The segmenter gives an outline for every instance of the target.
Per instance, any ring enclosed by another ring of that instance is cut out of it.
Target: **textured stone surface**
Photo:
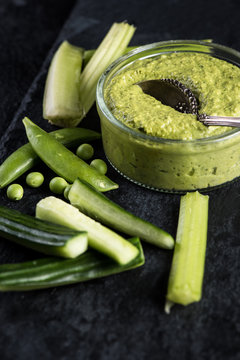
[[[210,202],[208,242],[202,301],[187,307],[176,306],[169,315],[164,314],[163,308],[172,253],[144,244],[146,259],[145,266],[130,272],[86,283],[40,291],[13,293],[0,293],[0,349],[1,359],[71,359],[110,360],[161,359],[219,359],[236,360],[240,358],[240,284],[239,279],[240,181],[231,185],[210,193]],[[217,42],[240,49],[240,36],[237,1],[197,2],[175,0],[161,1],[120,1],[80,1],[58,36],[60,28],[70,8],[70,3],[53,1],[33,2],[22,0],[1,3],[0,8],[1,89],[0,148],[0,161],[26,140],[21,120],[25,114],[47,130],[52,129],[41,117],[42,96],[47,67],[53,52],[62,39],[67,38],[72,42],[88,48],[96,47],[101,38],[112,22],[126,19],[135,23],[139,27],[132,43],[141,44],[162,40],[186,38],[213,38]],[[141,188],[129,182],[109,167],[109,176],[121,185],[119,190],[110,192],[108,196],[127,209],[165,229],[175,236],[180,196],[163,194]],[[4,190],[0,192],[0,203],[33,215],[36,202],[49,193],[47,182],[38,191],[26,188],[23,176],[20,181],[25,187],[24,201],[13,203],[8,201]],[[0,263],[21,261],[36,258],[38,254],[1,239],[0,244]],[[99,130],[99,121],[94,107],[81,125]],[[53,175],[46,167],[38,165],[48,181]],[[95,146],[97,157],[105,157],[99,141]],[[27,90],[36,74],[38,74],[29,89]],[[23,97],[22,105],[18,107]]]

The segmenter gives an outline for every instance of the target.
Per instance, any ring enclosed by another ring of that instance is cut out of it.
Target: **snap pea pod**
[[[29,142],[19,148],[15,151],[1,164],[0,169],[0,188],[3,188],[15,180],[27,171],[37,164],[40,159],[36,153]],[[95,140],[101,138],[101,134],[92,130],[83,128],[66,128],[58,130],[48,133],[53,137],[67,147],[71,147],[76,146],[83,142]]]
[[[138,249],[139,253],[137,257],[130,263],[125,265],[119,265],[113,260],[93,250],[89,250],[85,253],[74,259],[59,259],[50,257],[22,263],[14,264],[8,264],[0,265],[0,291],[16,291],[42,289],[76,283],[91,280],[97,278],[103,277],[118,273],[138,267],[144,264],[144,255],[139,238],[133,238],[128,240]]]
[[[27,136],[34,150],[45,163],[50,168],[57,174],[72,184],[77,177],[88,183],[98,190],[102,192],[118,188],[118,185],[104,175],[100,174],[86,163],[70,151],[63,145],[27,118],[22,119],[25,126]]]

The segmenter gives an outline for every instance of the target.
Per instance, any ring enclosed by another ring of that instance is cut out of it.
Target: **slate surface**
[[[240,359],[240,286],[239,279],[240,181],[210,193],[210,210],[207,254],[202,301],[187,307],[175,306],[170,315],[164,314],[163,306],[172,253],[144,244],[146,259],[145,266],[130,272],[77,285],[25,293],[0,293],[0,359],[99,359],[103,360],[142,359]],[[40,3],[23,0],[16,0],[9,2],[1,2],[0,9],[1,86],[0,151],[0,162],[12,151],[26,141],[21,120],[25,114],[47,130],[53,129],[41,118],[42,93],[47,69],[51,57],[58,44],[65,38],[86,48],[95,48],[113,21],[127,20],[135,23],[138,29],[131,44],[138,44],[171,39],[195,39],[212,38],[217,42],[240,49],[240,33],[237,1],[197,2],[173,0],[165,1],[110,1],[79,1],[68,19],[68,13],[73,2],[44,1]],[[178,216],[179,196],[158,193],[138,187],[124,179],[109,167],[109,176],[121,185],[118,191],[109,192],[108,196],[127,209],[165,229],[175,236]],[[8,202],[4,191],[0,191],[0,203],[33,215],[37,200],[49,194],[47,183],[38,192],[25,187],[25,199],[17,203]],[[0,246],[0,263],[23,261],[39,257],[36,253],[1,239]],[[99,130],[99,120],[94,107],[81,125]],[[95,144],[97,156],[104,158],[101,142]],[[50,179],[53,174],[42,166],[46,179]],[[24,177],[19,181],[24,185]]]

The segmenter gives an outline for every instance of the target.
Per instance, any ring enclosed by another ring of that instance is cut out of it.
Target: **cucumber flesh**
[[[39,220],[33,217],[5,207],[0,206],[0,235],[4,238],[15,242],[19,244],[45,254],[69,258],[74,258],[86,251],[88,245],[86,232],[81,232],[72,230],[66,227],[61,227],[54,224]]]
[[[154,225],[132,214],[124,209],[90,186],[84,182],[80,181],[80,179],[76,179],[71,188],[68,197],[70,203],[87,215],[103,223],[108,226],[132,236],[137,236],[146,241],[162,248],[171,249],[174,247],[174,240],[171,235]]]
[[[109,256],[122,265],[130,262],[138,255],[138,250],[129,242],[111,230],[83,214],[75,207],[55,197],[51,196],[39,201],[36,207],[36,217],[41,219],[46,220],[78,230],[88,232],[88,240],[89,246]]]

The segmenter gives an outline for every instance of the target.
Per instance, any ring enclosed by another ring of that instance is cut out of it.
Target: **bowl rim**
[[[240,129],[237,128],[225,133],[209,137],[189,140],[163,138],[146,134],[129,127],[115,117],[108,107],[104,99],[104,87],[107,76],[109,76],[113,70],[127,60],[148,50],[152,50],[155,48],[166,45],[200,45],[208,49],[208,54],[211,56],[209,52],[209,48],[222,51],[227,54],[230,53],[238,58],[239,58],[239,68],[240,66],[240,52],[230,47],[207,41],[201,40],[170,40],[166,41],[156,42],[137,47],[126,54],[123,55],[110,64],[101,75],[98,81],[96,91],[96,100],[97,106],[108,120],[114,125],[136,138],[156,143],[164,143],[171,144],[169,143],[190,144],[197,144],[201,145],[218,142],[231,139],[240,134]],[[191,52],[195,53],[201,51],[185,50],[185,52]],[[178,52],[178,50],[170,50],[169,53],[174,52]],[[156,52],[156,56],[162,52]],[[184,52],[184,49],[179,51]],[[154,56],[153,52],[152,56]]]

